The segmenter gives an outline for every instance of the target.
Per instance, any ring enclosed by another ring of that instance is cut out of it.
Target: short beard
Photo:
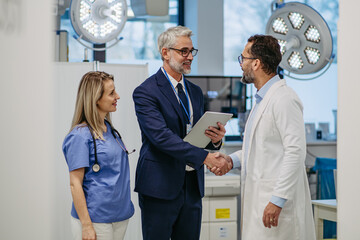
[[[169,63],[170,67],[175,71],[182,74],[189,74],[191,71],[191,66],[190,69],[186,69],[184,68],[182,63],[177,62],[174,58],[170,58]]]
[[[247,84],[251,84],[255,82],[255,78],[253,73],[251,70],[251,72],[247,74],[244,72],[243,71],[243,75],[241,79],[240,80],[242,83]]]

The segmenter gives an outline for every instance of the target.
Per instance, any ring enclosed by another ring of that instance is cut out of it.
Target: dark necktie
[[[188,100],[183,90],[183,87],[181,83],[178,83],[177,87],[178,91],[178,95],[181,100],[181,101],[183,104],[183,106],[180,102],[180,106],[183,112],[185,117],[186,117],[187,122],[189,122],[189,119],[185,112],[183,107],[186,109],[187,113],[190,114],[189,112],[188,105]]]

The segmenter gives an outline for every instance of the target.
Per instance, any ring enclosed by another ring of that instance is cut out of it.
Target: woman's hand
[[[88,224],[86,225],[82,225],[82,240],[94,240],[98,239],[96,237],[96,233],[92,225],[93,224]]]
[[[93,227],[89,213],[87,207],[85,196],[82,185],[83,185],[84,172],[85,172],[84,168],[80,168],[74,170],[70,172],[70,186],[74,204],[77,213],[82,224],[82,240],[96,240],[96,233]]]

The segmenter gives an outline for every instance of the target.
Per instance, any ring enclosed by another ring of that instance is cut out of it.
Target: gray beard
[[[182,74],[189,74],[191,72],[191,68],[187,70],[183,67],[182,63],[180,63],[176,62],[172,57],[169,62],[170,67],[175,71]]]

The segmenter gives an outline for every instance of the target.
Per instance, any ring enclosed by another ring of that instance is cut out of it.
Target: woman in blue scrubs
[[[65,138],[63,145],[63,152],[69,168],[70,176],[70,184],[73,201],[71,213],[71,225],[74,240],[118,240],[124,237],[129,219],[134,213],[134,208],[130,198],[130,187],[128,153],[117,131],[112,127],[110,113],[116,111],[117,102],[120,98],[115,89],[113,76],[103,72],[88,72],[82,78],[78,90],[75,111],[70,132]]]

